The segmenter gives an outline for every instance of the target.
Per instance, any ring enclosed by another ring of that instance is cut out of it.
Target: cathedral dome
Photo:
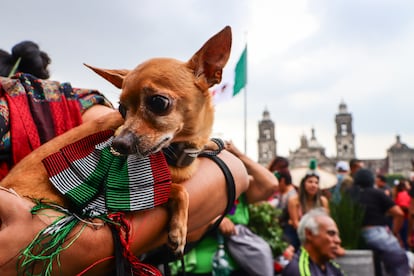
[[[401,142],[401,140],[400,135],[397,135],[396,138],[396,142],[391,146],[389,150],[391,151],[402,150],[408,150],[410,149],[406,144]]]
[[[312,128],[311,131],[312,134],[309,142],[309,148],[323,148],[321,144],[317,141],[315,134],[315,130],[316,129]]]

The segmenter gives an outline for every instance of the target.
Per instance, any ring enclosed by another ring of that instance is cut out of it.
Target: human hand
[[[39,230],[45,226],[44,222],[31,215],[30,211],[33,204],[29,201],[18,196],[12,192],[6,189],[0,189],[0,271],[0,275],[16,275],[16,261],[21,249],[25,248],[32,240]]]
[[[346,254],[346,250],[341,246],[339,246],[336,251],[335,253],[337,256],[338,257],[344,256]]]
[[[56,218],[62,216],[62,214],[50,209],[43,211],[36,215],[32,215],[31,210],[34,205],[32,201],[21,197],[6,189],[0,187],[0,275],[7,275],[9,276],[18,275],[19,259],[22,250],[27,247],[41,230],[52,223]],[[93,230],[93,234],[81,235],[78,240],[88,240],[80,243],[76,242],[62,252],[59,259],[60,265],[54,264],[53,271],[59,271],[58,275],[74,275],[98,259],[96,254],[100,254],[99,258],[112,254],[110,243],[110,232],[106,231],[94,230],[88,227],[84,232],[85,233]],[[42,263],[35,266],[33,273],[37,274],[42,272]],[[100,271],[108,271],[108,266],[109,262],[106,262]],[[105,233],[105,240],[108,245],[104,245],[103,241],[100,237]],[[96,252],[92,250],[90,245],[95,246]],[[97,243],[93,239],[98,239]]]
[[[284,250],[283,255],[283,256],[285,259],[290,261],[293,257],[295,253],[295,249],[294,246],[290,245]]]
[[[224,142],[225,148],[227,150],[233,154],[237,157],[239,157],[243,154],[234,144],[232,140],[228,140]]]
[[[228,236],[232,235],[236,235],[237,233],[235,225],[229,218],[226,217],[225,216],[219,226],[219,229],[223,235]]]

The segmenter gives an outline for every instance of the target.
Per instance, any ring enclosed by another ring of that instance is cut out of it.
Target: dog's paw
[[[168,247],[173,251],[175,255],[179,257],[183,256],[186,243],[186,234],[187,230],[186,227],[174,227],[176,228],[170,230],[168,234]]]
[[[168,202],[168,206],[171,213],[171,216],[169,224],[168,239],[167,245],[176,255],[180,256],[184,255],[183,254],[186,243],[188,218],[189,196],[187,191],[183,185],[172,183],[171,188],[170,197]]]

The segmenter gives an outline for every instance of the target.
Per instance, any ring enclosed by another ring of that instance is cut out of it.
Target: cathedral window
[[[263,132],[265,140],[266,139],[270,139],[271,138],[270,131],[269,129],[264,129]]]
[[[341,124],[341,134],[342,136],[346,136],[348,134],[347,129],[347,125],[345,124]]]

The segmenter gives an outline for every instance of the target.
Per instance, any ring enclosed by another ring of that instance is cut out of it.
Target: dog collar
[[[167,148],[162,149],[165,156],[167,163],[172,166],[181,168],[184,167],[189,166],[197,157],[201,151],[201,150],[195,148],[189,147],[187,143],[183,142],[178,142],[170,144]]]
[[[216,155],[219,153],[225,148],[224,143],[221,139],[217,138],[211,138],[211,141],[215,143],[217,147],[217,150],[201,150],[191,147],[185,142],[176,142],[171,144],[166,148],[163,149],[163,152],[168,165],[181,168],[188,166],[201,154],[205,156],[206,155]]]

